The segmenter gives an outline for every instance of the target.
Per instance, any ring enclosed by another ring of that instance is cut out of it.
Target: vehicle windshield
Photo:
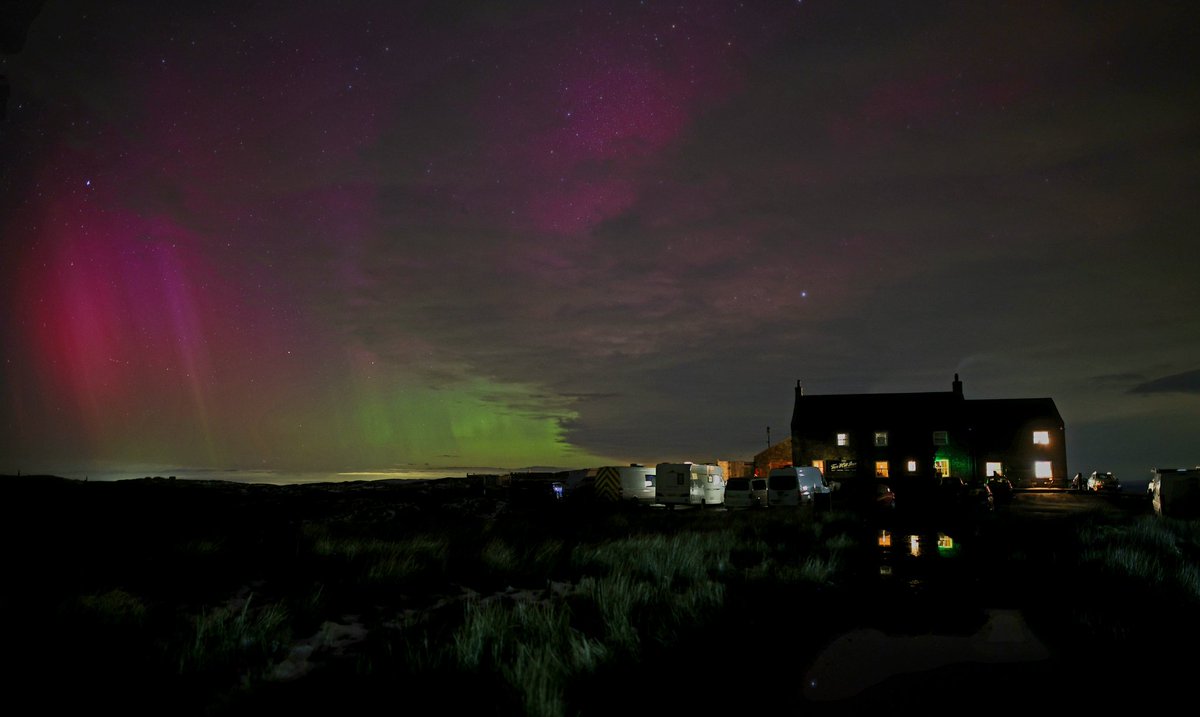
[[[795,490],[798,486],[797,476],[793,475],[780,475],[769,477],[769,488],[772,490]]]
[[[767,490],[767,481],[764,479],[756,479],[752,481],[752,490]]]
[[[732,478],[727,481],[726,490],[741,491],[749,490],[750,484],[749,479],[743,478]]]

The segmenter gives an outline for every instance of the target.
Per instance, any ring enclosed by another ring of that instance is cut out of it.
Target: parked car
[[[970,509],[986,512],[990,512],[994,510],[995,504],[995,498],[989,482],[983,479],[973,479],[965,484],[966,490],[964,499]]]
[[[938,494],[943,507],[959,511],[977,511],[990,512],[994,507],[994,498],[986,482],[978,480],[969,483],[956,476],[944,476],[939,479]]]
[[[1066,485],[1057,478],[1053,476],[1036,477],[1029,479],[1029,486],[1036,488],[1054,488]]]
[[[1097,472],[1092,472],[1087,481],[1087,490],[1093,492],[1117,492],[1121,489],[1119,482],[1111,472]]]
[[[812,466],[773,468],[768,477],[769,506],[814,504],[818,507],[825,508],[829,507],[831,490],[820,469]]]
[[[993,475],[986,480],[987,485],[991,490],[995,503],[1003,503],[1011,501],[1013,494],[1013,486],[1010,480],[998,475]]]
[[[768,503],[768,494],[767,479],[763,478],[738,477],[727,479],[725,487],[725,505],[727,509],[756,508],[766,507]]]

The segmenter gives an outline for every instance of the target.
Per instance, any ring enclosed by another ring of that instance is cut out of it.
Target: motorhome
[[[673,508],[677,505],[701,505],[718,506],[723,504],[725,483],[723,470],[720,466],[712,464],[684,463],[658,463],[655,472],[655,502]]]
[[[811,504],[821,507],[828,507],[830,498],[830,488],[820,469],[814,466],[789,467],[772,469],[768,477],[768,505],[773,506],[794,506]]]
[[[625,466],[606,466],[595,470],[594,487],[597,498],[612,500],[631,500],[643,503],[654,503],[656,498],[655,489],[656,472],[654,468],[635,464]]]
[[[1156,514],[1169,517],[1192,518],[1200,516],[1200,467],[1186,469],[1153,469],[1149,489],[1152,508]]]

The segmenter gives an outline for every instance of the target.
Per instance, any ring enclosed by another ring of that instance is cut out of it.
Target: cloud
[[[1140,394],[1163,393],[1179,393],[1200,394],[1200,369],[1166,376],[1139,384],[1130,389],[1129,393]]]

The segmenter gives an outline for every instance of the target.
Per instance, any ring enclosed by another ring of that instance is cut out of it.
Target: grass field
[[[298,486],[255,486],[179,481],[84,482],[4,478],[10,496],[3,535],[9,558],[2,604],[12,623],[8,674],[32,687],[45,703],[198,714],[233,714],[285,710],[304,714],[372,705],[436,705],[439,711],[543,715],[606,714],[665,706],[709,713],[744,707],[830,713],[840,705],[809,705],[802,694],[804,668],[840,632],[867,625],[894,634],[969,634],[978,629],[988,607],[1018,608],[1056,657],[1030,680],[1086,673],[1086,660],[1116,659],[1132,650],[1153,655],[1200,634],[1194,615],[1200,603],[1200,526],[1141,515],[1089,514],[1061,520],[1023,520],[1002,510],[991,516],[941,517],[954,545],[920,557],[880,548],[880,523],[855,511],[668,511],[638,506],[572,503],[514,504],[510,496],[459,480]],[[896,535],[929,527],[887,524]]]

